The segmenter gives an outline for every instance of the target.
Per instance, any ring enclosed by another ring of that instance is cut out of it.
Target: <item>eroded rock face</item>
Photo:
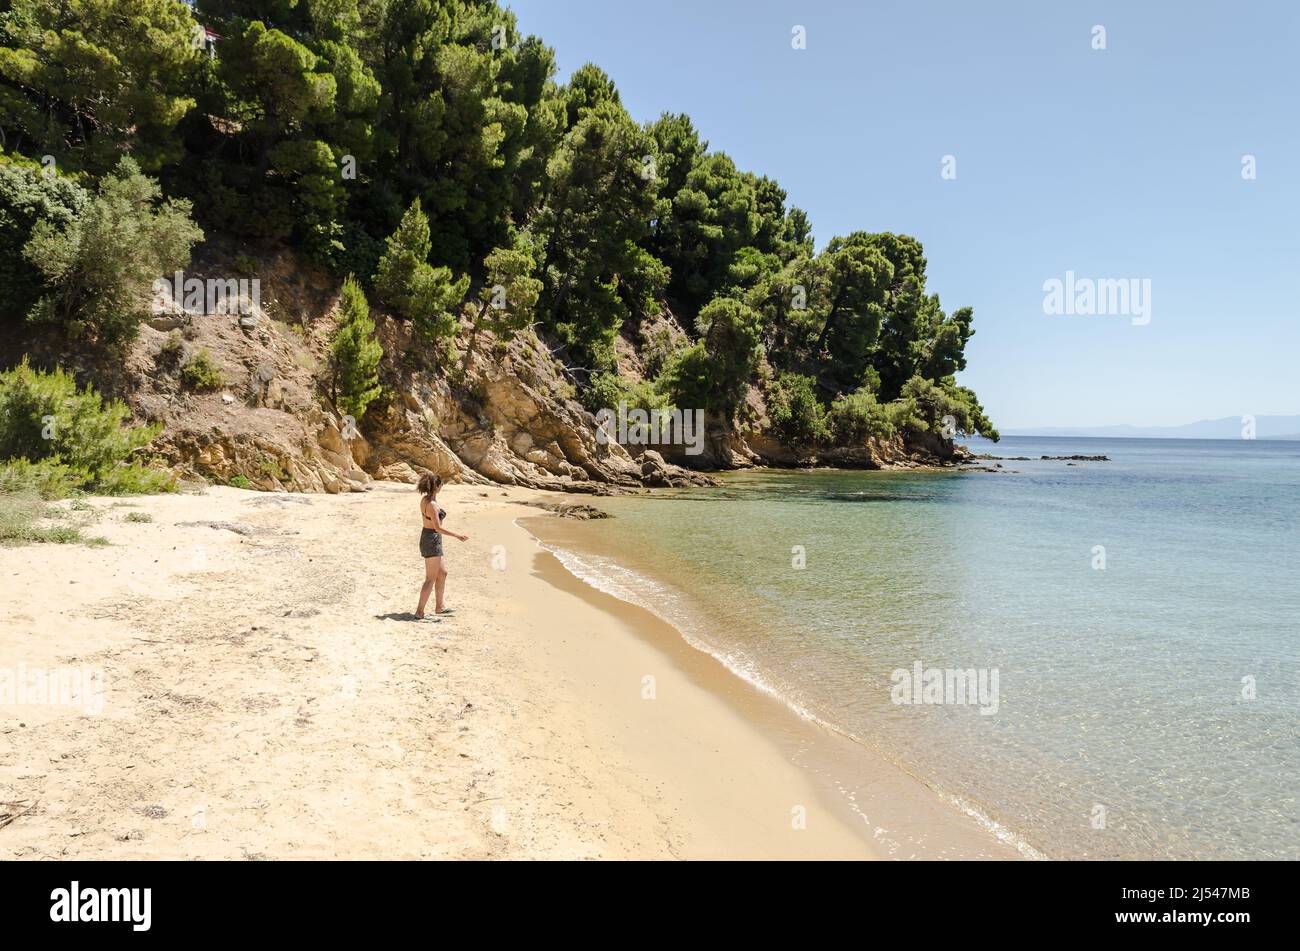
[[[195,476],[226,483],[246,480],[251,487],[271,491],[295,491],[336,493],[365,490],[373,479],[345,452],[334,451],[314,441],[308,428],[300,426],[295,418],[289,417],[259,431],[233,431],[217,425],[205,430],[177,426],[166,430],[151,448],[170,460],[181,476]],[[330,434],[331,439],[339,436],[331,421],[322,431]]]
[[[558,491],[604,494],[635,489],[643,485],[643,464],[620,445],[599,440],[595,417],[573,399],[573,386],[564,379],[556,362],[532,334],[523,334],[506,346],[497,346],[489,334],[483,334],[471,354],[445,370],[436,367],[390,368],[391,379],[386,381],[401,397],[376,424],[372,434],[373,450],[381,467],[407,461],[460,481],[485,481]],[[405,352],[413,346],[407,326],[386,318],[379,329],[386,352]],[[714,479],[672,466],[672,484],[711,484]],[[453,388],[446,376],[459,377],[464,381]]]
[[[610,494],[654,487],[681,487],[718,484],[702,470],[815,464],[875,468],[960,462],[959,454],[941,441],[874,440],[864,447],[828,450],[805,459],[769,437],[761,391],[751,387],[735,429],[716,414],[706,415],[701,451],[692,455],[684,445],[623,446],[599,438],[595,417],[575,400],[576,389],[561,365],[530,330],[504,345],[485,332],[471,342],[468,323],[457,343],[461,350],[447,362],[414,336],[410,325],[372,310],[385,356],[380,372],[387,396],[359,422],[339,414],[330,400],[329,341],[336,326],[339,284],[331,277],[285,254],[262,261],[260,308],[240,301],[209,314],[185,312],[179,305],[161,309],[144,326],[123,370],[122,393],[140,417],[164,423],[164,431],[150,449],[182,474],[273,491],[337,492],[363,491],[376,479],[414,483],[428,470],[448,481],[507,484],[573,493]],[[633,380],[652,373],[650,353],[686,339],[671,313],[645,323],[640,346],[620,337],[617,349],[620,372]],[[225,378],[223,387],[198,394],[182,384],[183,366],[203,350]],[[226,275],[229,262],[211,254],[186,272],[200,278]]]
[[[338,492],[365,490],[373,480],[365,467],[370,448],[358,429],[330,407],[321,378],[337,291],[329,277],[299,267],[283,257],[267,260],[261,300],[226,299],[210,313],[186,311],[177,304],[155,308],[155,319],[145,322],[126,362],[124,396],[139,416],[164,424],[163,432],[150,448],[181,475],[275,491]],[[203,352],[219,370],[223,384],[211,392],[195,392],[183,383],[183,367]],[[187,273],[199,279],[225,277],[230,269],[219,260],[198,261]],[[313,311],[324,316],[312,322],[305,315]],[[301,322],[287,323],[289,316],[298,316]]]

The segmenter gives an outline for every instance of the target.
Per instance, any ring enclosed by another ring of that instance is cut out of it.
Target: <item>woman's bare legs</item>
[[[416,615],[417,619],[423,619],[428,599],[434,588],[438,573],[441,572],[445,579],[445,572],[441,567],[442,558],[426,558],[426,578],[421,588]],[[441,584],[439,584],[438,600],[440,604],[442,597]]]
[[[441,614],[446,610],[444,600],[444,595],[446,580],[449,572],[444,568],[442,557],[429,560],[436,563],[435,584],[436,595],[435,602],[435,614]]]

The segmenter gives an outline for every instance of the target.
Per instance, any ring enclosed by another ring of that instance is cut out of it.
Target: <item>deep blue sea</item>
[[[973,450],[1034,461],[1001,461],[1001,472],[754,472],[728,476],[726,488],[602,500],[615,519],[592,524],[580,563],[589,580],[664,615],[691,641],[800,711],[888,757],[1039,854],[1062,858],[1300,858],[1300,442],[1151,440],[1009,437],[996,446],[975,440]],[[1040,461],[1039,455],[1109,455],[1109,462]]]

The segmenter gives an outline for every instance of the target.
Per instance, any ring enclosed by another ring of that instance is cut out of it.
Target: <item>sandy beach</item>
[[[0,800],[20,816],[0,830],[2,858],[361,859],[1014,858],[1017,853],[906,774],[798,717],[686,644],[667,623],[578,582],[527,530],[528,519],[549,517],[525,502],[560,497],[501,487],[451,486],[439,498],[469,543],[448,541],[450,617],[437,624],[411,620],[419,582],[417,496],[410,486],[382,482],[366,493],[342,496],[263,494],[219,487],[197,494],[85,501],[76,515],[109,544],[0,548],[6,610],[0,621],[0,671],[76,686],[75,696],[0,698]],[[833,791],[836,768],[870,776],[871,802],[848,802]]]

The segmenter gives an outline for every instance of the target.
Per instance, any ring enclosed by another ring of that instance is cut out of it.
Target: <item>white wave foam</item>
[[[1050,858],[1014,832],[990,817],[971,802],[960,797],[950,794],[927,783],[930,788],[943,799],[973,819],[984,829],[1006,844],[1014,848],[1026,859],[1038,861],[1046,861]]]
[[[781,703],[800,717],[859,745],[866,746],[861,738],[824,719],[769,683],[742,658],[732,653],[718,650],[692,634],[686,618],[667,615],[661,607],[664,602],[674,603],[677,599],[665,586],[614,561],[591,555],[584,556],[570,550],[550,544],[530,533],[538,547],[553,555],[570,574],[596,590],[646,610],[674,628],[686,643],[716,660],[737,677]],[[1014,848],[1028,860],[1048,860],[1047,856],[1011,830],[990,817],[969,801],[940,789],[901,764],[890,760],[949,804],[963,813],[1000,841]],[[835,787],[849,802],[851,808],[871,827],[871,822],[858,806],[854,795],[837,781]],[[873,835],[878,842],[886,844],[890,853],[895,854],[901,849],[900,844],[891,840],[884,829],[873,828]]]
[[[629,569],[615,562],[595,556],[582,556],[570,550],[551,545],[533,536],[539,547],[554,555],[573,576],[599,591],[646,610],[674,628],[689,645],[715,659],[729,671],[754,687],[777,700],[802,717],[832,730],[837,729],[769,683],[740,655],[718,649],[693,632],[691,622],[680,613],[663,610],[665,603],[672,604],[678,599],[668,589],[642,574]]]

